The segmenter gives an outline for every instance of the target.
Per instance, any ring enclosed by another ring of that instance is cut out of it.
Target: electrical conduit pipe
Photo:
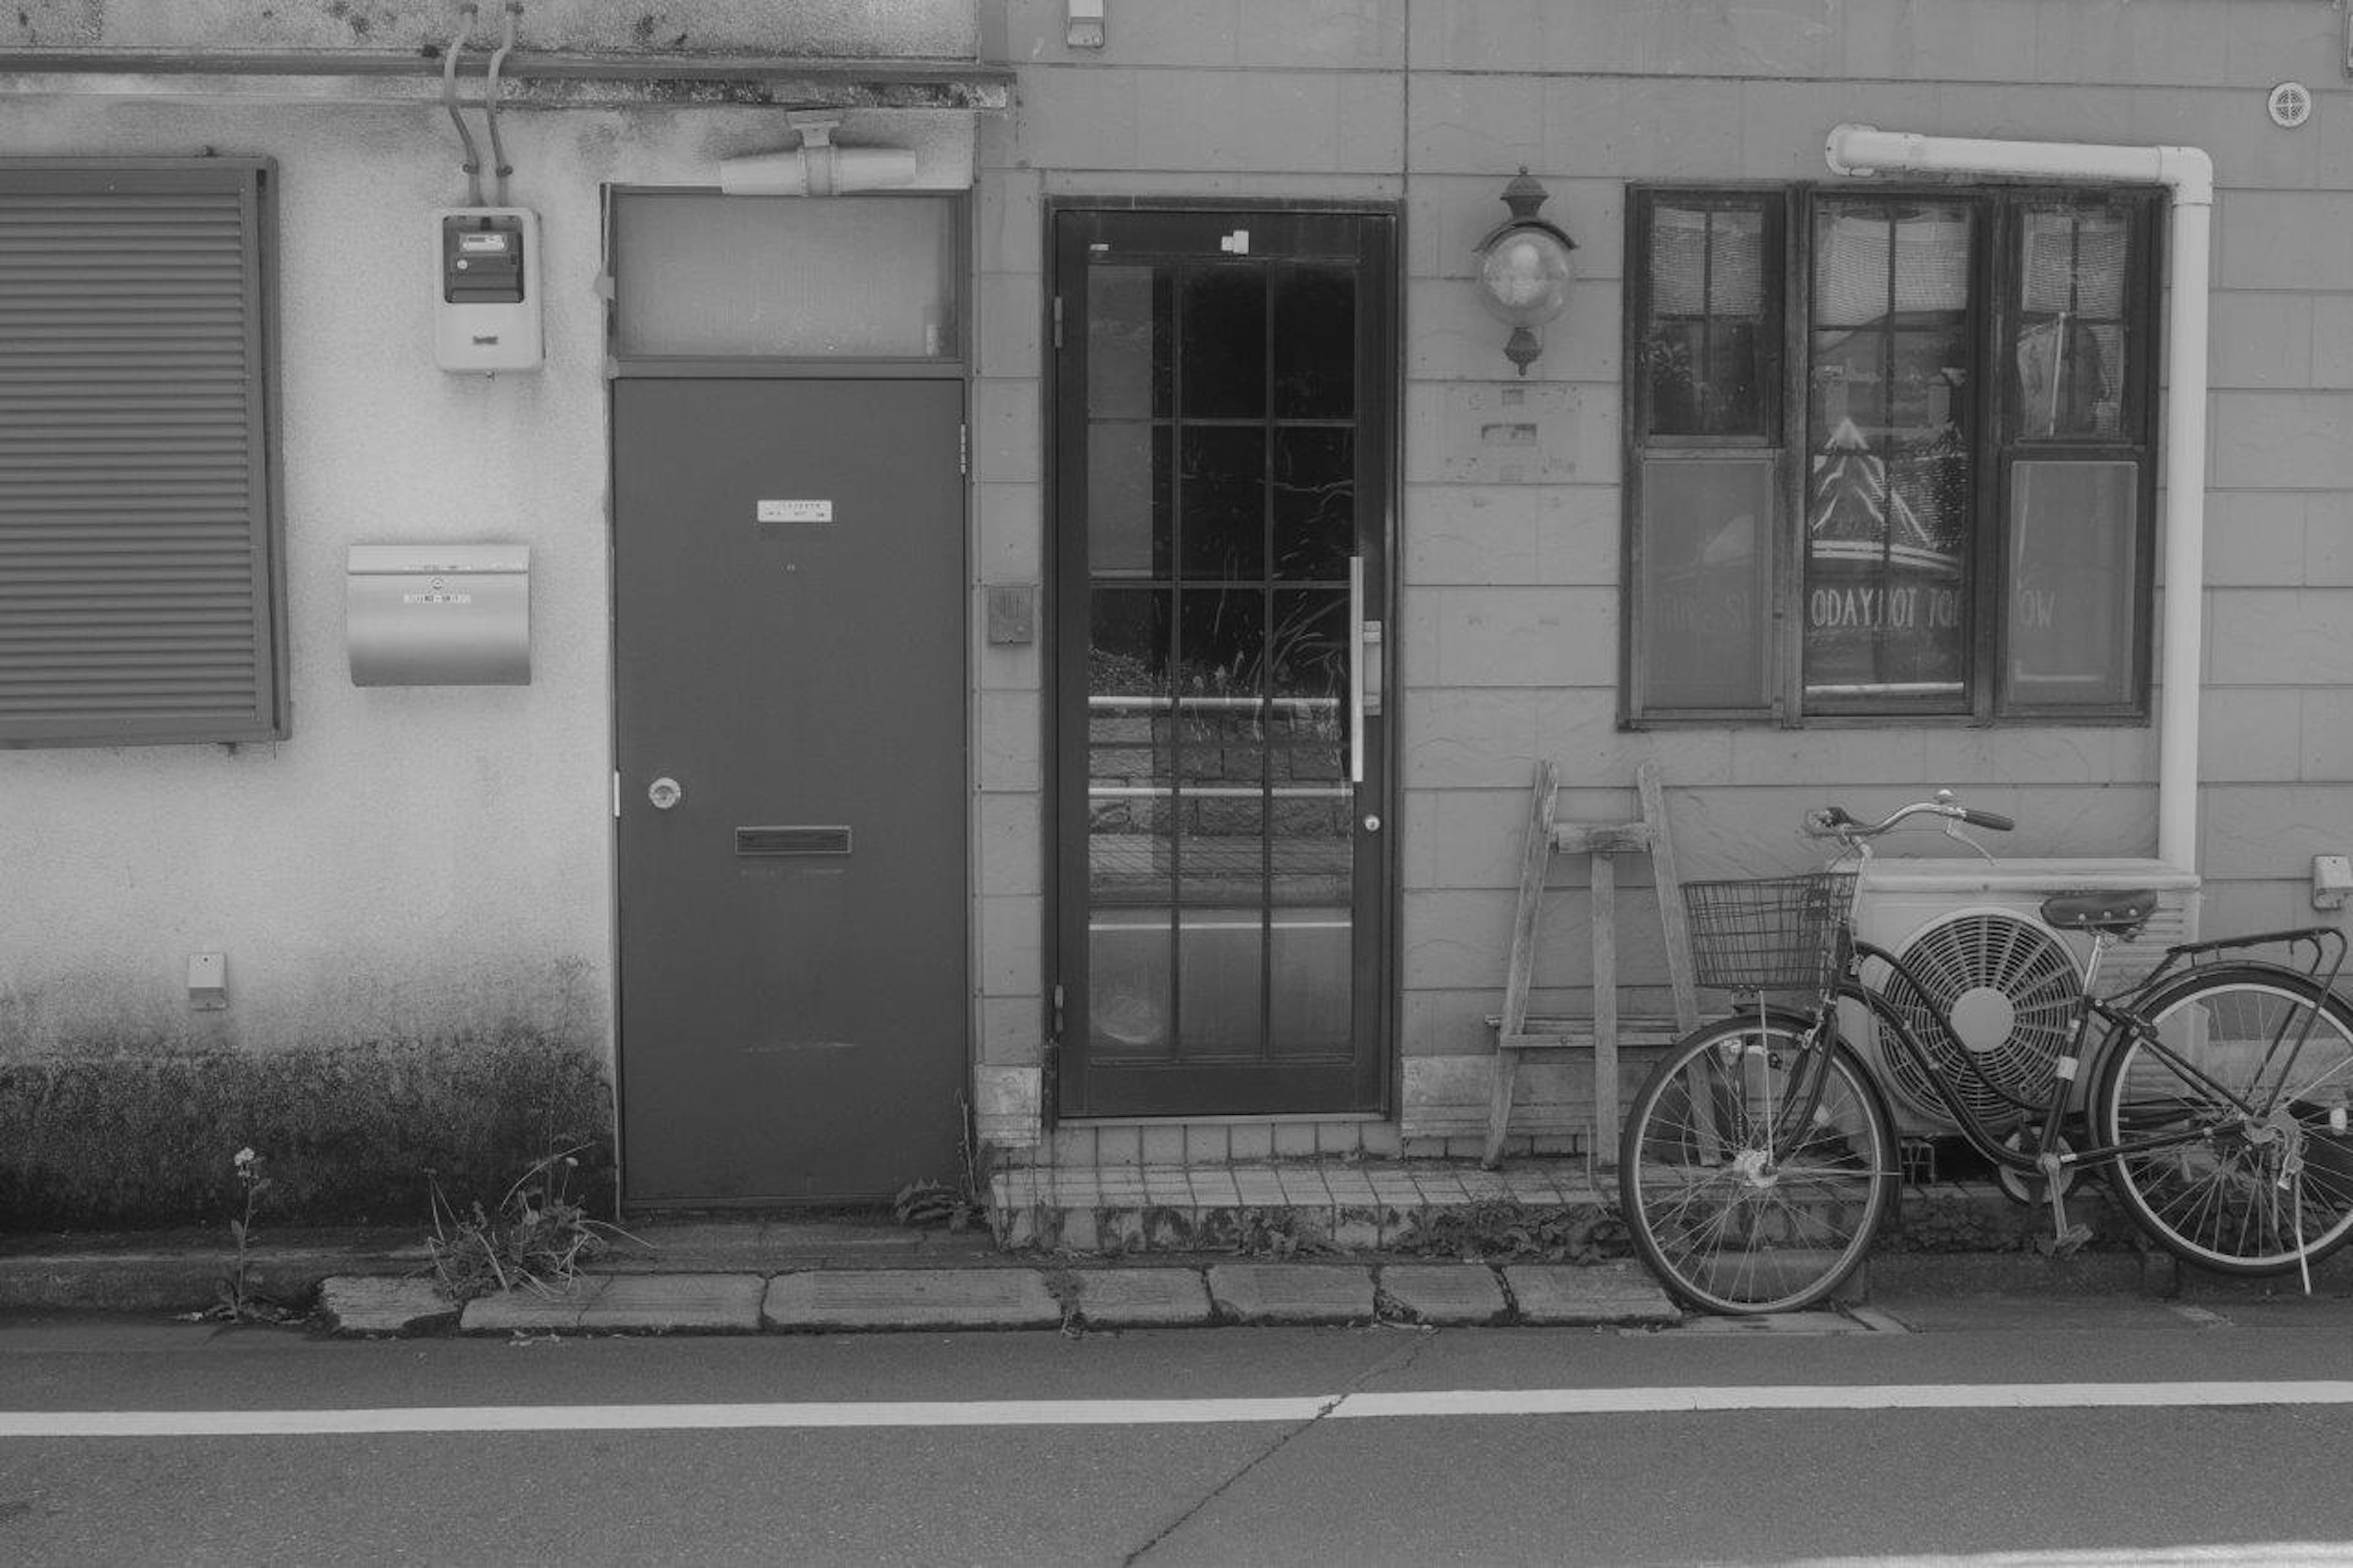
[[[2171,215],[2166,336],[2163,512],[2159,537],[2165,584],[2159,673],[2158,858],[2176,868],[2197,870],[2199,730],[2201,676],[2203,556],[2211,222],[2213,193],[2211,159],[2200,149],[2180,146],[2123,146],[1939,137],[1843,123],[1827,138],[1827,166],[1837,174],[1862,177],[1883,172],[1915,172],[2164,185],[2169,194]]]
[[[788,151],[725,159],[719,165],[721,190],[728,195],[822,195],[912,186],[917,176],[917,154],[910,149],[835,146],[830,141],[830,126],[805,126],[801,147]]]

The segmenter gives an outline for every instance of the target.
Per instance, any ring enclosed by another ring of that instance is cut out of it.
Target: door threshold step
[[[1490,1172],[1465,1162],[1336,1160],[1193,1164],[1028,1167],[999,1173],[990,1183],[990,1219],[1000,1246],[1082,1252],[1372,1251],[1422,1247],[1483,1211],[1560,1211],[1564,1225],[1604,1218],[1604,1205],[1614,1202],[1614,1185],[1584,1162],[1525,1163]]]

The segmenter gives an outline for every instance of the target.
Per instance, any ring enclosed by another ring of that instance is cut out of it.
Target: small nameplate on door
[[[828,522],[833,521],[833,502],[829,500],[764,500],[755,501],[755,521],[761,522]]]
[[[851,853],[851,830],[846,826],[739,826],[736,830],[736,854],[744,856],[845,855]]]

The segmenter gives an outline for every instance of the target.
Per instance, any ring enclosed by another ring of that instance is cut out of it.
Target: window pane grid
[[[1299,1014],[1297,972],[1325,969],[1348,942],[1355,789],[1347,775],[1348,573],[1355,538],[1356,289],[1353,265],[1209,262],[1175,256],[1145,265],[1097,266],[1090,281],[1090,353],[1111,356],[1113,378],[1089,403],[1089,574],[1098,605],[1092,639],[1096,671],[1127,642],[1149,642],[1121,676],[1090,675],[1090,897],[1112,984],[1093,999],[1095,1048],[1176,1061],[1219,1061],[1344,1049],[1352,1029],[1345,1011]],[[1149,451],[1149,483],[1136,471]]]
[[[2157,290],[2150,193],[1965,190],[1852,193],[1810,193],[1796,257],[1804,360],[1786,374],[1804,410],[1788,437],[1806,442],[1794,468],[1773,463],[1773,429],[1746,443],[1706,416],[1738,377],[1735,302],[1766,318],[1784,289],[1768,267],[1754,283],[1727,262],[1747,255],[1728,219],[1759,208],[1756,197],[1734,193],[1637,193],[1628,275],[1640,279],[1629,380],[1634,464],[1630,473],[1627,708],[1632,720],[1766,717],[1782,689],[1797,702],[1788,714],[2124,719],[2147,710],[2153,385],[2140,357]],[[1792,597],[1776,612],[1797,630],[1779,654],[1799,668],[1774,676],[1775,644],[1736,608],[1778,592]],[[1776,590],[1764,545],[1778,534],[1798,545],[1793,569]],[[1705,387],[1679,384],[1683,366]]]

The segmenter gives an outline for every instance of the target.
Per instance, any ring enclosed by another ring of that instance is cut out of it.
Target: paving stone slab
[[[579,1328],[583,1311],[606,1282],[602,1279],[583,1276],[560,1288],[523,1287],[478,1297],[465,1304],[459,1323],[461,1333],[539,1332],[574,1331]]]
[[[1695,1314],[1681,1325],[1684,1331],[1704,1335],[1809,1336],[1868,1333],[1877,1331],[1904,1331],[1902,1326],[1880,1315],[1869,1321],[1835,1310],[1811,1310],[1778,1313],[1727,1315]]]
[[[1368,1266],[1282,1264],[1219,1264],[1208,1269],[1208,1291],[1219,1318],[1247,1323],[1318,1324],[1370,1321],[1375,1314],[1375,1293],[1372,1270]]]
[[[1444,1325],[1482,1325],[1505,1321],[1510,1314],[1510,1303],[1493,1270],[1483,1265],[1469,1264],[1390,1265],[1378,1270],[1379,1293],[1409,1321]]]
[[[1960,1295],[2144,1295],[2170,1298],[2180,1287],[2180,1272],[2168,1254],[2123,1251],[2082,1252],[2058,1259],[2032,1252],[1947,1254],[1898,1252],[1881,1248],[1870,1255],[1841,1295],[1878,1301],[1912,1298],[1938,1299]]]
[[[1630,1263],[1595,1265],[1516,1265],[1504,1268],[1504,1279],[1515,1303],[1519,1321],[1535,1325],[1596,1325],[1627,1323],[1674,1323],[1683,1315],[1648,1274]]]
[[[1073,1305],[1088,1328],[1201,1326],[1214,1321],[1208,1289],[1201,1274],[1188,1268],[1145,1268],[1078,1270],[1066,1278],[1072,1281]]]
[[[816,1270],[782,1275],[768,1282],[760,1316],[765,1328],[787,1331],[1058,1328],[1062,1321],[1061,1310],[1039,1272],[1025,1268],[992,1268]]]
[[[462,1308],[435,1280],[358,1275],[324,1279],[320,1289],[319,1310],[331,1333],[348,1336],[403,1336],[436,1332],[458,1324]]]
[[[581,1307],[577,1326],[584,1331],[656,1333],[681,1332],[754,1333],[760,1331],[766,1280],[756,1274],[619,1274],[604,1279],[603,1287]]]

